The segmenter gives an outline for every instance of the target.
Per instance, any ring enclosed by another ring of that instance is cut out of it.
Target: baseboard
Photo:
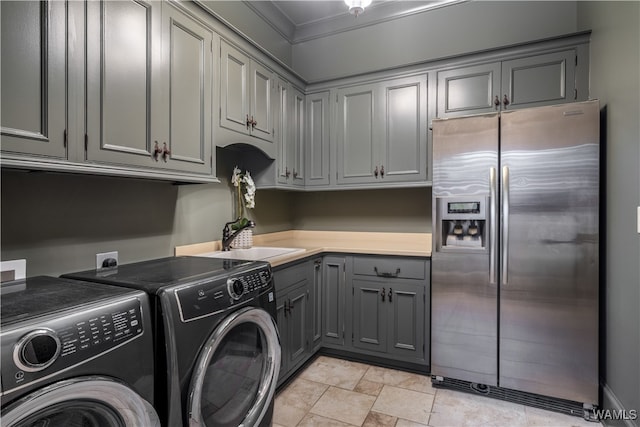
[[[609,409],[615,413],[628,415],[622,419],[615,419],[601,418],[601,423],[607,427],[640,427],[639,423],[640,421],[640,408],[624,408],[622,404],[607,384],[603,384],[602,389],[602,409]],[[631,419],[632,411],[636,411],[635,420]]]

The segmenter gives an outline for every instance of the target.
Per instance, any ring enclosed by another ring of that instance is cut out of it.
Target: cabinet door
[[[3,154],[14,153],[65,159],[67,155],[65,140],[67,110],[66,95],[66,13],[67,3],[60,1],[38,2],[14,1],[1,1],[0,5],[1,25],[1,49],[2,53],[1,70],[1,145]]]
[[[382,149],[380,156],[380,181],[389,182],[412,181],[425,181],[427,177],[427,82],[426,75],[392,80],[384,83],[384,95],[381,99],[384,104],[382,108],[385,113],[385,119],[381,122],[383,129],[380,134],[383,138]]]
[[[578,98],[575,92],[575,68],[576,54],[575,50],[568,50],[549,54],[539,55],[503,62],[502,69],[502,91],[503,109],[515,109],[571,102]],[[509,102],[508,106],[503,105],[505,96]]]
[[[220,125],[226,128],[245,133],[249,133],[249,128],[248,121],[250,112],[249,105],[249,85],[250,63],[249,57],[222,40],[221,43],[221,71],[220,94],[221,102]]]
[[[305,143],[306,151],[305,155],[306,161],[306,176],[305,178],[307,186],[325,186],[329,185],[329,175],[330,171],[329,162],[330,125],[329,100],[329,92],[322,92],[306,96],[306,121],[305,121],[306,133]]]
[[[251,134],[256,137],[269,141],[273,141],[273,132],[272,89],[273,73],[265,67],[251,59],[250,76],[250,115],[253,122],[251,126]]]
[[[322,265],[322,259],[318,259],[308,265],[312,268],[311,273],[309,305],[309,326],[312,351],[314,352],[320,347],[322,338],[322,308],[323,288]]]
[[[389,354],[405,357],[424,359],[425,325],[425,286],[421,284],[408,284],[389,281],[387,290],[389,315],[387,324],[389,344],[387,350]]]
[[[377,94],[378,86],[372,84],[340,89],[338,91],[337,144],[337,184],[369,183],[377,181],[373,171],[378,170],[377,153],[378,139],[379,135],[376,131],[376,124],[381,122],[377,108],[378,98]]]
[[[87,134],[86,159],[91,162],[116,164],[128,166],[156,166],[163,160],[153,158],[152,153],[156,140],[161,147],[166,140],[161,122],[167,118],[161,117],[162,109],[152,108],[162,102],[162,89],[158,71],[161,67],[161,10],[162,3],[137,1],[91,1],[86,3],[87,11]]]
[[[323,343],[340,346],[344,345],[345,323],[345,259],[342,257],[325,256],[323,262],[322,271],[323,281],[323,301],[322,305],[323,311],[322,339]]]
[[[164,103],[167,107],[164,116],[169,119],[162,122],[168,124],[166,131],[168,138],[167,144],[170,151],[165,166],[170,169],[207,174],[212,174],[213,163],[212,154],[211,110],[212,106],[212,52],[213,34],[210,30],[187,16],[170,3],[163,3],[163,61],[166,66],[163,75],[166,94]],[[158,122],[153,126],[162,126]]]
[[[277,304],[276,302],[277,312],[276,318],[278,330],[280,335],[281,349],[281,363],[279,377],[284,378],[288,372],[289,366],[288,362],[289,358],[289,352],[290,348],[289,341],[289,335],[287,318],[287,314],[285,311],[285,303],[287,300],[286,295],[276,295]]]
[[[305,150],[305,129],[304,125],[305,119],[305,99],[303,94],[297,90],[292,90],[293,97],[292,102],[293,106],[292,127],[292,161],[290,165],[292,172],[292,184],[299,186],[304,186],[305,182],[305,160],[304,156]]]
[[[378,281],[374,281],[355,279],[352,282],[354,295],[353,298],[353,343],[354,347],[372,351],[387,352],[387,319],[388,303],[387,294],[388,288],[382,283]]]
[[[288,303],[287,317],[288,329],[288,341],[289,347],[287,351],[288,355],[288,365],[289,369],[294,367],[306,357],[308,346],[307,323],[308,312],[307,299],[308,283],[305,277],[304,284],[289,292],[287,297]]]
[[[277,144],[277,182],[281,184],[289,184],[291,175],[291,171],[289,167],[292,143],[291,139],[292,135],[289,124],[290,114],[290,105],[291,101],[289,96],[290,92],[289,84],[283,80],[277,78],[276,85],[276,95],[274,112],[275,124],[275,133],[274,138]]]
[[[499,108],[494,103],[497,96],[500,100],[501,78],[501,62],[464,67],[443,71],[437,73],[437,117],[441,118],[481,113],[494,112]]]

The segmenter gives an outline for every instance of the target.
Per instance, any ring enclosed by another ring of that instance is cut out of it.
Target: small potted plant
[[[247,226],[251,222],[245,215],[245,209],[253,209],[255,206],[255,198],[256,188],[253,179],[248,171],[242,172],[236,165],[232,172],[231,182],[235,188],[236,210],[236,220],[231,226],[231,230],[238,230]],[[250,248],[252,245],[252,228],[245,228],[234,240],[232,246],[236,248]]]

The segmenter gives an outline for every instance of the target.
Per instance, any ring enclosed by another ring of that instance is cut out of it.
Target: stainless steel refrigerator
[[[462,383],[479,392],[488,394],[496,388],[507,394],[514,391],[582,403],[585,413],[598,402],[599,186],[599,101],[584,102],[433,121],[433,221],[434,245],[432,259],[432,376],[435,385]]]

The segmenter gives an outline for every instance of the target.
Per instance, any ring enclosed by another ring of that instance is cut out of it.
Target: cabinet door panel
[[[278,78],[275,105],[275,133],[274,137],[276,141],[278,150],[278,156],[276,160],[277,164],[277,182],[283,184],[289,184],[291,173],[289,166],[291,155],[291,139],[292,133],[290,132],[289,121],[290,116],[289,109],[290,101],[289,96],[290,90],[288,84]]]
[[[306,112],[306,145],[307,150],[306,155],[306,185],[310,186],[325,185],[329,185],[329,140],[330,129],[329,110],[329,92],[307,95]]]
[[[273,141],[273,125],[271,101],[272,79],[272,73],[266,68],[255,62],[251,63],[251,80],[252,86],[250,115],[256,123],[252,128],[251,132],[253,136],[269,141]]]
[[[291,165],[292,171],[292,183],[299,186],[304,186],[305,182],[305,161],[304,157],[305,147],[305,130],[304,126],[305,116],[305,99],[303,94],[298,91],[293,91],[293,106],[294,110],[293,119],[293,148],[292,146],[293,161]]]
[[[345,283],[344,274],[345,259],[338,257],[325,257],[323,264],[324,293],[323,298],[323,342],[327,344],[340,345],[344,345],[344,337]]]
[[[57,1],[37,2],[0,1],[2,58],[1,65],[1,144],[3,153],[18,153],[60,158],[66,158],[67,152],[64,141],[64,136],[66,125],[66,83],[65,79],[66,41],[66,3]]]
[[[322,260],[318,259],[311,264],[313,269],[311,273],[312,280],[310,284],[311,288],[310,290],[311,294],[310,307],[310,320],[309,325],[311,333],[310,334],[314,352],[321,345],[322,333],[322,306],[323,288],[322,265]]]
[[[289,344],[288,357],[289,368],[293,367],[305,357],[307,346],[307,286],[302,286],[288,294],[288,303],[290,309],[287,316],[287,320],[289,329],[288,344]]]
[[[157,81],[153,81],[151,70],[159,62],[160,54],[152,40],[160,40],[160,3],[149,3],[129,1],[113,2],[87,2],[87,9],[87,95],[87,131],[88,137],[87,160],[127,165],[152,166],[156,163],[151,157],[152,139],[162,139],[152,133],[152,121],[161,122],[159,117],[152,117],[152,106],[154,101],[161,102],[161,90]]]
[[[387,302],[386,289],[382,283],[358,280],[353,280],[354,296],[353,328],[354,338],[353,347],[376,351],[386,352],[387,348]]]
[[[475,66],[465,67],[439,72],[437,84],[438,88],[437,117],[448,117],[489,112],[497,110],[494,104],[495,97],[500,95],[501,67],[500,63],[492,63]]]
[[[424,345],[425,333],[424,329],[425,303],[424,297],[425,287],[418,285],[411,285],[399,283],[394,283],[389,285],[389,291],[392,295],[392,301],[390,301],[389,336],[390,343],[388,351],[391,354],[422,359],[424,356]]]
[[[503,62],[502,73],[503,88],[502,92],[507,95],[510,102],[506,109],[533,107],[575,101],[575,62],[576,54],[574,50],[570,50],[549,54],[541,55]]]
[[[374,107],[376,86],[371,85],[361,87],[338,90],[338,139],[337,144],[338,184],[347,183],[361,183],[375,181],[374,172],[377,166],[374,125]]]
[[[221,94],[221,126],[241,132],[248,133],[247,120],[247,115],[249,114],[248,95],[248,85],[250,58],[223,41],[221,43],[221,84],[220,88]]]
[[[212,55],[211,50],[213,34],[207,29],[184,15],[169,3],[165,3],[166,15],[163,19],[165,27],[163,33],[165,37],[164,48],[165,57],[169,59],[168,89],[169,145],[171,153],[166,166],[169,168],[193,172],[212,173],[211,144]]]
[[[413,181],[426,180],[427,156],[427,85],[426,76],[400,79],[385,84],[384,109],[386,113],[386,120],[382,121],[385,127],[384,138],[384,151],[380,160],[381,166],[384,170],[381,181]]]
[[[289,343],[289,338],[287,318],[285,314],[285,309],[286,294],[281,297],[276,297],[277,301],[276,307],[277,309],[276,318],[278,330],[280,335],[281,349],[281,355],[280,378],[282,378],[286,375],[290,365],[288,364],[290,348]]]

